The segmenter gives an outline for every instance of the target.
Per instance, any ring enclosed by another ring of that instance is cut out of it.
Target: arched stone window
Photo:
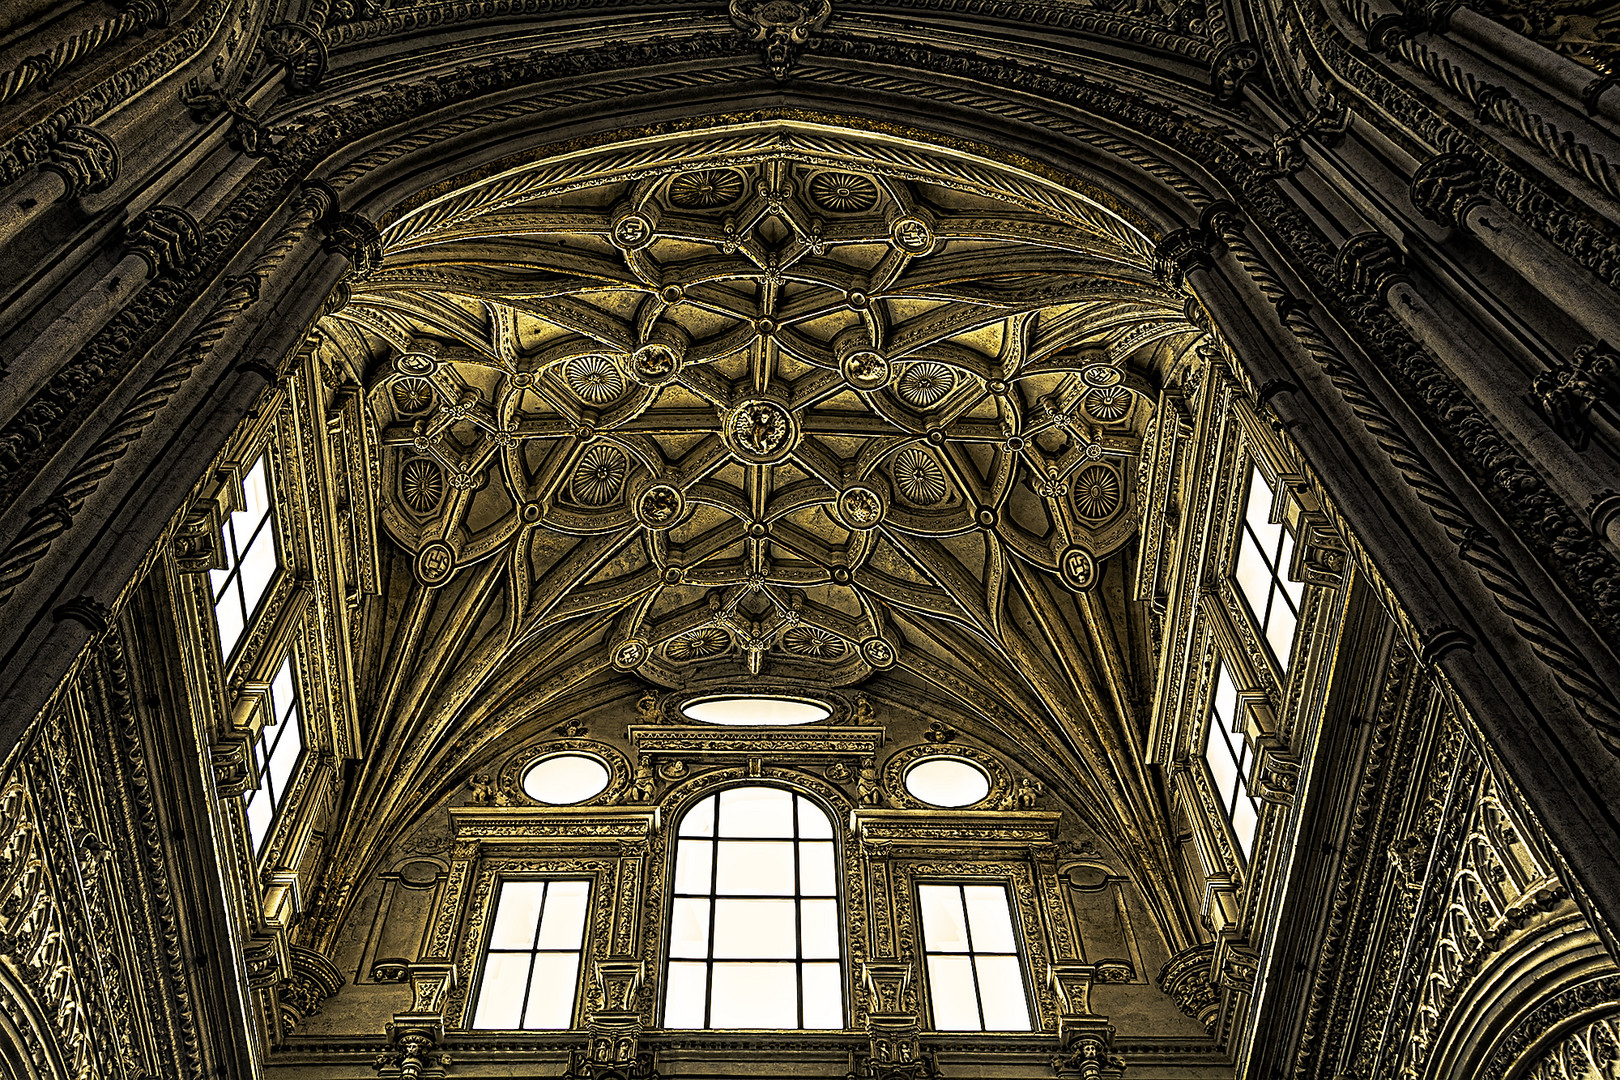
[[[842,943],[836,844],[832,822],[822,809],[806,797],[775,786],[732,787],[698,800],[681,818],[677,830],[664,1004],[665,1028],[776,1029],[840,1029],[844,1027]]]

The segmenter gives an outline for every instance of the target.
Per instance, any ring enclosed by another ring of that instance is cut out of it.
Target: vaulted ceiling
[[[379,446],[375,494],[394,559],[362,649],[360,682],[376,724],[375,745],[353,785],[353,834],[337,838],[334,853],[351,874],[422,805],[438,795],[550,718],[656,689],[761,686],[864,689],[1020,748],[1031,771],[1069,779],[1059,796],[1132,864],[1163,869],[1168,840],[1140,747],[1151,689],[1145,620],[1123,556],[1139,528],[1138,463],[1157,388],[1201,336],[1153,263],[1153,238],[1105,204],[1018,173],[779,125],[528,165],[442,193],[383,224],[384,259],[320,325],[320,356],[332,373],[365,386]]]

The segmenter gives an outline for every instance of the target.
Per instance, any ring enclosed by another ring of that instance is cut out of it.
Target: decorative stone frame
[[[650,1023],[662,1020],[661,988],[668,959],[669,898],[673,891],[674,849],[679,823],[695,804],[709,795],[737,786],[764,786],[781,788],[811,799],[827,813],[833,828],[834,855],[841,874],[838,899],[843,931],[842,954],[846,1032],[863,1029],[868,1009],[859,974],[867,955],[865,875],[860,850],[848,825],[855,806],[838,787],[804,769],[752,765],[742,768],[722,768],[702,773],[672,787],[661,802],[667,809],[668,834],[663,843],[654,845],[648,869],[647,921],[642,954],[644,970],[654,974],[643,987],[643,1011]]]
[[[967,857],[950,860],[896,861],[894,868],[895,884],[900,893],[896,906],[897,920],[896,932],[903,952],[912,956],[918,976],[911,981],[911,1004],[920,1020],[931,1012],[925,1004],[926,965],[922,949],[917,888],[918,884],[984,884],[1003,883],[1007,885],[1033,1032],[1056,1033],[1058,1018],[1063,1012],[1055,993],[1040,901],[1033,871],[1028,862],[1004,861],[980,862]],[[922,1029],[927,1033],[935,1030],[924,1023]]]
[[[927,743],[904,747],[891,754],[885,762],[881,773],[884,793],[891,806],[904,809],[936,810],[941,808],[916,798],[905,788],[905,775],[914,765],[933,758],[945,759],[956,758],[966,760],[984,771],[989,781],[989,790],[983,798],[966,806],[947,809],[1008,809],[1014,793],[1014,783],[1011,772],[998,756],[972,746],[953,742],[944,746]]]
[[[584,1014],[602,1006],[600,989],[590,975],[594,965],[603,962],[610,942],[614,908],[612,886],[617,862],[610,858],[534,858],[501,857],[482,860],[467,898],[467,912],[462,944],[456,958],[457,980],[446,1001],[446,1025],[470,1029],[500,883],[510,880],[590,880],[590,894],[573,1011],[576,1028]]]
[[[625,801],[633,773],[628,758],[617,748],[605,742],[584,738],[560,738],[530,745],[507,760],[496,775],[496,799],[503,804],[548,807],[556,806],[585,807],[616,804]],[[607,767],[609,778],[602,791],[577,803],[551,804],[533,798],[523,789],[523,778],[533,765],[547,758],[568,753],[594,757]]]

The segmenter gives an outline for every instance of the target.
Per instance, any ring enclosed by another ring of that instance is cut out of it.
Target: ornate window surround
[[[778,729],[728,729],[718,741],[712,727],[631,726],[633,756],[616,765],[607,791],[576,806],[547,806],[526,798],[518,785],[523,765],[555,749],[585,747],[613,761],[611,746],[576,736],[529,743],[473,782],[474,802],[452,809],[451,863],[434,908],[423,956],[409,971],[444,970],[443,1026],[468,1037],[496,1035],[468,1029],[495,897],[502,880],[545,877],[589,878],[592,882],[578,1022],[587,1046],[574,1073],[616,1060],[623,1067],[653,1046],[697,1044],[717,1032],[658,1029],[674,867],[674,823],[701,800],[729,787],[775,786],[809,798],[833,820],[840,890],[847,1027],[841,1030],[731,1033],[748,1040],[870,1037],[873,1053],[922,1054],[921,1037],[971,1040],[981,1033],[924,1032],[926,994],[916,884],[999,882],[1008,888],[1031,1014],[1030,1033],[985,1033],[999,1042],[1050,1039],[1092,978],[1118,982],[1133,975],[1117,960],[1088,965],[1057,864],[1058,812],[1018,808],[926,810],[887,791],[885,761],[870,765],[863,754],[882,745],[883,729],[873,726]],[[554,1042],[566,1033],[502,1032],[500,1038]],[[910,760],[904,745],[889,753]],[[782,740],[776,754],[766,744]]]

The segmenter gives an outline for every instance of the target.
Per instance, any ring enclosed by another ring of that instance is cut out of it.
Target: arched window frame
[[[814,791],[790,770],[773,770],[771,776],[737,775],[687,791],[670,809],[671,826],[663,876],[667,899],[661,910],[658,957],[661,988],[666,987],[671,963],[682,959],[671,956],[672,925],[682,826],[690,815],[710,797],[719,798],[725,791],[751,787],[775,788],[804,799],[826,816],[830,827],[833,857],[839,948],[840,1007],[843,1023],[839,1028],[785,1028],[768,1030],[799,1031],[846,1031],[851,1023],[852,993],[851,965],[852,961],[848,930],[852,918],[848,897],[854,876],[846,860],[850,842],[837,809],[830,805],[825,792]],[[666,1003],[662,989],[654,1012],[660,1026],[665,1025]],[[716,960],[713,954],[713,906],[710,910],[710,950],[705,962],[711,972]],[[705,1021],[709,1018],[713,987],[705,986]],[[719,1031],[748,1029],[698,1027],[671,1030]],[[804,1006],[802,982],[798,1007],[802,1019]],[[798,955],[794,961],[801,969],[806,959]],[[806,898],[795,892],[793,898],[796,903]],[[795,838],[796,845],[806,841]]]

